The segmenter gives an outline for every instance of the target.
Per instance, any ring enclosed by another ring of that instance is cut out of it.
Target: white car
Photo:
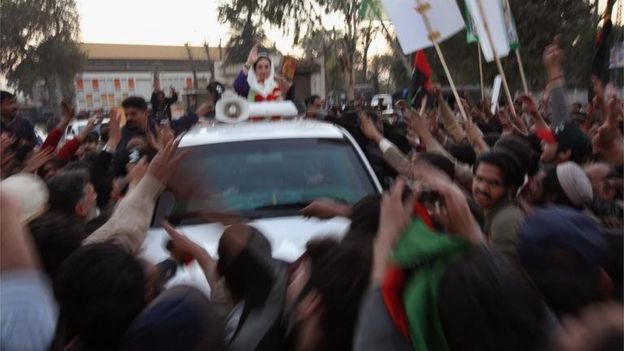
[[[62,142],[64,142],[73,139],[75,136],[79,135],[86,126],[88,122],[88,119],[75,119],[67,126]],[[109,124],[109,118],[104,118],[100,124],[93,129],[99,134],[99,130],[102,124]]]
[[[381,115],[390,115],[394,112],[393,107],[393,100],[391,94],[377,94],[372,97],[371,102],[371,107],[381,111]]]
[[[340,237],[345,234],[350,222],[345,217],[326,220],[308,219],[299,215],[298,211],[315,199],[332,198],[352,204],[367,195],[381,192],[381,187],[365,156],[352,137],[343,129],[328,123],[300,120],[295,121],[230,124],[196,127],[182,138],[179,148],[190,151],[170,181],[170,187],[159,198],[150,230],[144,243],[142,257],[155,264],[170,256],[165,247],[168,237],[159,224],[166,216],[177,218],[177,228],[216,257],[218,242],[225,228],[221,223],[205,223],[196,212],[207,208],[226,209],[250,219],[250,224],[260,230],[272,244],[273,257],[290,262],[296,260],[305,250],[305,245],[310,239],[330,235]],[[209,289],[198,264],[194,263],[181,269],[170,284],[190,283],[205,290]],[[180,202],[172,192],[194,194]]]

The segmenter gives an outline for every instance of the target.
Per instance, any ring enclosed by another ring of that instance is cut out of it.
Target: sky
[[[182,45],[187,42],[193,45],[203,45],[205,40],[211,46],[217,47],[221,38],[224,45],[227,41],[229,29],[227,25],[219,23],[217,17],[218,0],[83,0],[77,0],[77,5],[80,16],[81,38],[82,42],[102,43],[169,45]],[[300,56],[302,51],[292,46],[292,37],[285,37],[280,30],[273,28],[264,28],[270,41],[274,41],[278,50],[285,54]],[[379,34],[372,43],[369,53],[370,57],[390,51],[387,41]],[[326,28],[336,27],[338,30],[343,24],[336,17],[326,16],[323,21]],[[598,0],[601,10],[606,4],[606,0]]]
[[[202,45],[205,40],[211,46],[217,47],[221,38],[224,46],[227,41],[229,29],[227,25],[219,23],[217,17],[218,0],[175,0],[171,1],[155,0],[77,0],[77,7],[80,15],[81,37],[82,42],[97,43],[138,44],[159,45],[183,45],[186,41],[193,45]],[[300,55],[303,53],[292,45],[292,37],[285,37],[280,30],[272,28],[264,28],[270,41],[274,41],[278,50],[285,54]],[[380,36],[371,45],[371,55],[386,51],[388,46],[384,38]],[[334,18],[327,16],[324,25],[329,28],[333,27],[340,28],[341,24]]]

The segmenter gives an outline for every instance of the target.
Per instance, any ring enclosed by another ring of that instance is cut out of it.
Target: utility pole
[[[196,91],[198,87],[197,82],[197,78],[195,64],[192,55],[190,47],[188,43],[185,43],[185,47],[187,51],[188,57],[190,64],[192,72],[193,78],[193,87]]]
[[[211,76],[209,82],[211,83],[215,81],[215,64],[210,55],[210,51],[209,48],[208,43],[204,41],[204,47],[206,54],[210,72]]]

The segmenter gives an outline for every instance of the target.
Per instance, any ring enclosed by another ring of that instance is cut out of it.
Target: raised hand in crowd
[[[179,163],[184,157],[184,153],[177,151],[180,141],[179,139],[175,139],[168,142],[156,155],[150,163],[147,172],[153,176],[163,184],[167,182],[169,178],[176,168]]]
[[[360,112],[359,117],[360,124],[360,128],[363,134],[370,140],[374,141],[378,143],[383,139],[383,135],[379,131],[371,119],[367,116],[365,112]]]
[[[446,233],[457,236],[469,241],[479,244],[485,243],[485,238],[477,222],[471,212],[464,194],[458,186],[441,173],[436,170],[429,169],[421,174],[420,178],[428,190],[439,196],[440,203],[433,210],[432,217],[438,222],[444,226]]]
[[[95,127],[101,123],[103,118],[101,111],[97,111],[95,116],[91,117],[88,121],[87,124],[82,130],[76,138],[81,141],[85,140],[90,133],[95,129]]]
[[[541,113],[540,113],[534,100],[530,95],[524,94],[516,98],[523,106],[526,112],[532,118],[535,128],[549,128],[545,121]]]
[[[33,152],[26,160],[24,165],[23,172],[35,172],[41,167],[49,161],[54,158],[55,154],[54,149],[43,149]]]
[[[108,140],[106,146],[107,150],[116,150],[117,146],[121,139],[121,135],[120,116],[118,108],[114,108],[109,112],[108,135]]]
[[[178,231],[167,221],[163,221],[162,225],[169,236],[171,240],[169,249],[174,260],[181,264],[185,264],[189,263],[189,260],[195,260],[202,269],[211,288],[214,289],[219,277],[217,273],[217,263],[204,248],[200,246]]]
[[[549,82],[553,82],[559,80],[563,78],[562,59],[563,55],[562,51],[560,47],[560,37],[556,36],[552,43],[546,47],[543,56],[543,62],[546,68],[547,73]]]
[[[413,197],[409,197],[405,202],[403,196],[406,186],[405,181],[399,178],[389,191],[383,194],[381,203],[380,220],[377,234],[374,245],[374,251],[372,275],[372,282],[376,284],[381,284],[387,269],[389,261],[389,254],[400,237],[401,233],[406,229],[410,222],[413,205]]]
[[[477,126],[472,120],[467,120],[464,125],[465,130],[468,141],[472,144],[475,149],[475,151],[478,155],[489,150],[489,147],[483,138],[483,134]]]
[[[171,127],[169,122],[165,120],[165,123],[161,125],[156,124],[156,135],[150,132],[146,133],[148,145],[153,148],[157,150],[161,150],[166,145],[175,138],[175,134]]]

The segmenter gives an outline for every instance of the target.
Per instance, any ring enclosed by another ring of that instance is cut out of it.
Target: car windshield
[[[315,199],[330,198],[347,203],[353,204],[366,195],[377,191],[371,177],[350,142],[345,139],[311,139],[259,140],[205,145],[187,148],[188,154],[169,182],[168,187],[159,200],[154,220],[155,225],[163,218],[167,217],[180,224],[190,224],[207,222],[205,216],[197,215],[211,210],[233,212],[248,218],[260,218],[295,215],[302,208]]]

